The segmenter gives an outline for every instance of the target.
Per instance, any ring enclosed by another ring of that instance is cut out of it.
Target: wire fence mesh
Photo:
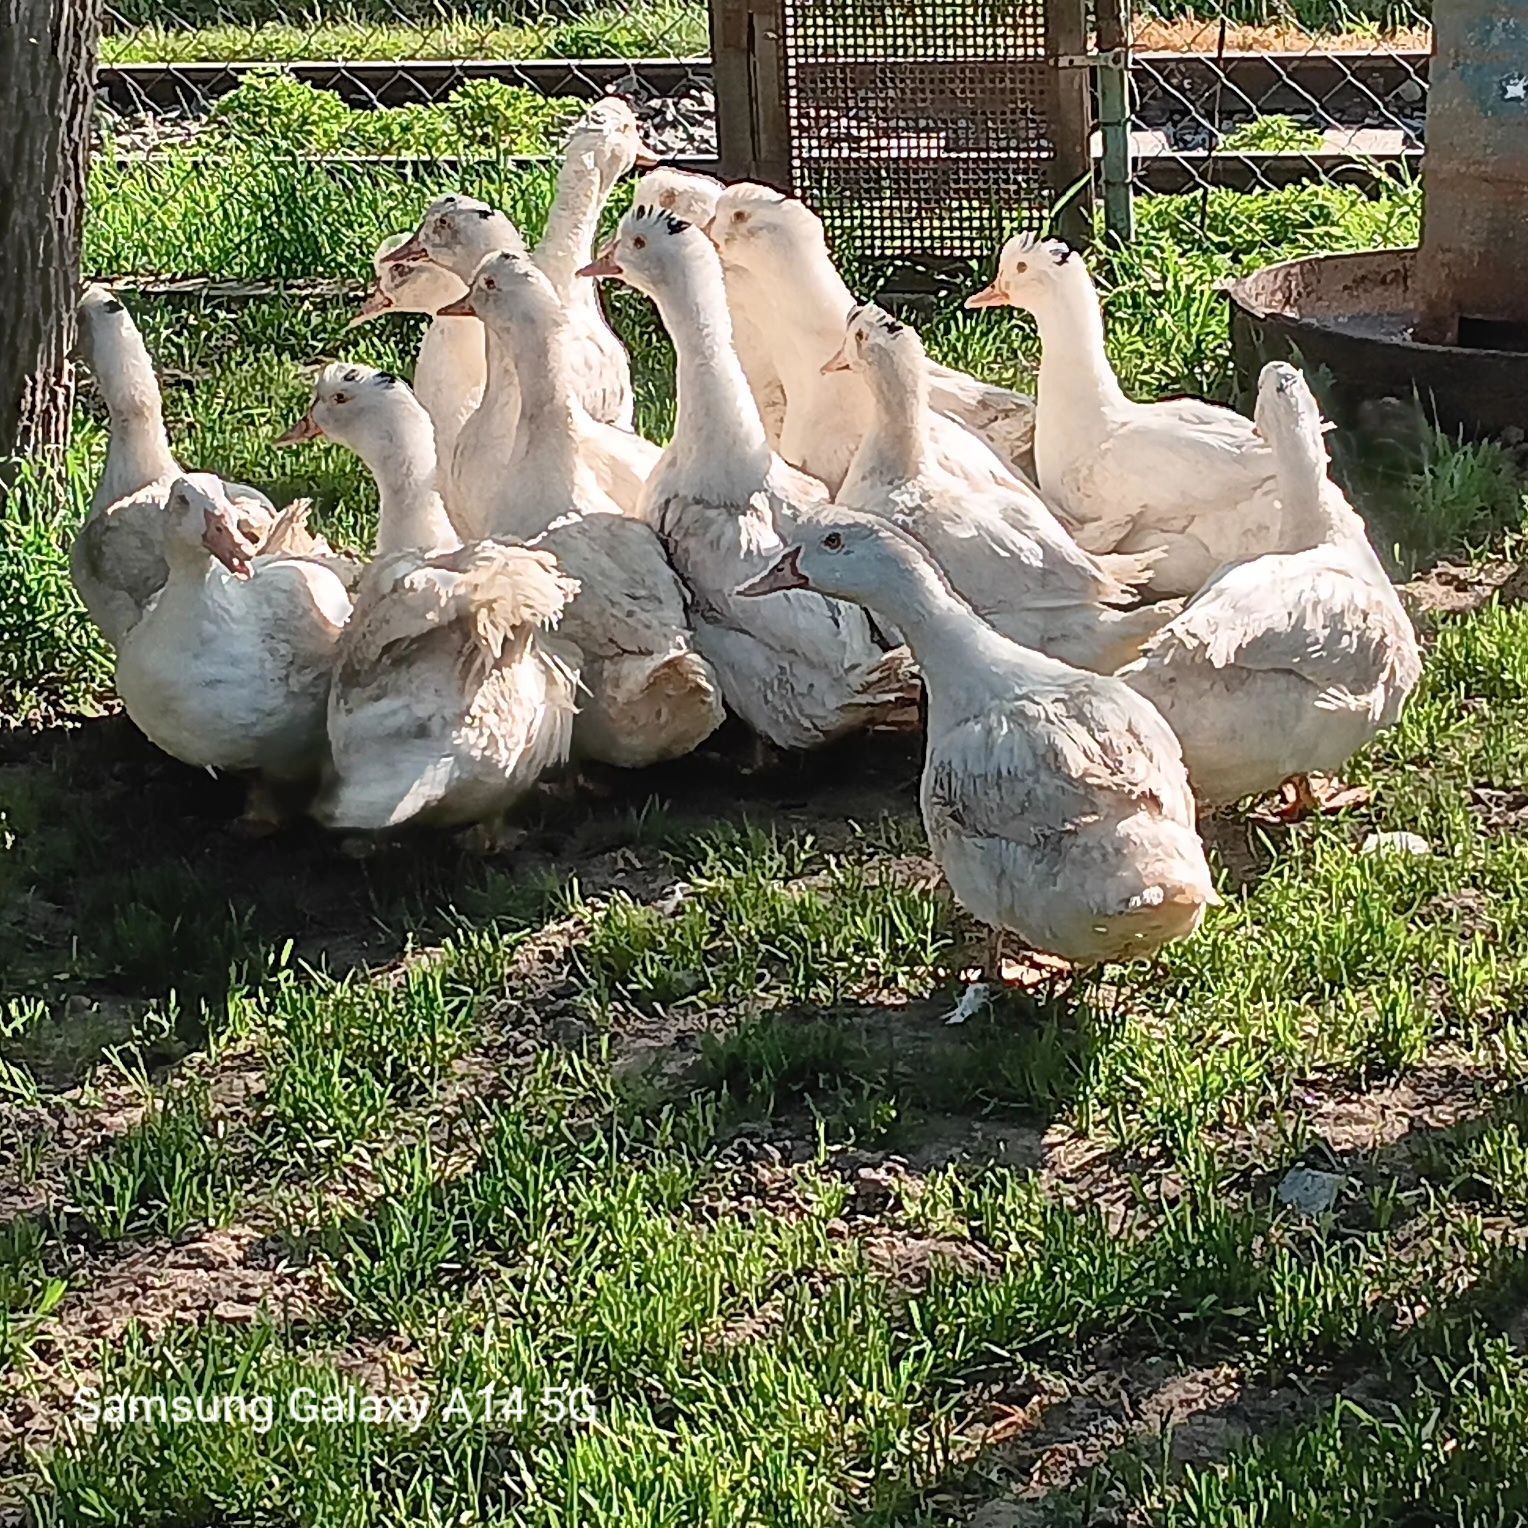
[[[634,101],[650,144],[669,159],[715,168],[718,114],[704,0],[550,0],[441,7],[440,0],[355,0],[319,9],[309,0],[113,0],[101,49],[100,136],[86,249],[90,272],[297,282],[353,271],[359,241],[391,232],[400,205],[458,188],[526,210],[534,227],[563,131],[588,100],[614,90]],[[780,75],[776,118],[788,122],[793,141],[780,163],[841,231],[896,228],[896,252],[976,253],[1045,211],[1031,167],[1056,152],[1044,57],[1045,0],[989,0],[953,8],[930,0],[779,0],[778,13],[797,65]],[[1140,0],[1130,19],[1129,135],[1135,191],[1261,190],[1313,178],[1364,183],[1414,165],[1423,147],[1430,23],[1426,0]],[[748,89],[770,89],[770,72],[753,70]]]
[[[1132,146],[1138,188],[1174,193],[1212,187],[1257,191],[1310,179],[1364,183],[1414,167],[1423,147],[1431,27],[1429,0],[1145,0],[1133,12]]]
[[[400,211],[446,189],[461,189],[535,214],[566,128],[591,99],[616,91],[633,101],[649,145],[668,158],[707,165],[716,157],[716,131],[705,0],[537,0],[536,5],[467,4],[447,10],[431,0],[353,0],[332,9],[291,0],[113,0],[100,49],[98,139],[86,253],[89,273],[296,282],[354,271],[356,247],[391,231]]]

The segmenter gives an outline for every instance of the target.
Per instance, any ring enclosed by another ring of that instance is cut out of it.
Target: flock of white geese
[[[1202,401],[1131,402],[1110,370],[1098,297],[1082,258],[1060,243],[1021,235],[1002,248],[995,280],[966,306],[1026,309],[1043,345],[1037,402],[930,361],[915,330],[852,295],[836,271],[817,216],[775,189],[652,168],[610,242],[594,253],[599,217],[618,179],[645,160],[635,117],[613,97],[593,106],[571,133],[545,232],[533,252],[505,214],[465,196],[445,196],[376,253],[376,286],[355,321],[397,310],[431,315],[412,383],[358,364],[324,365],[306,414],[278,444],[327,439],[355,451],[376,479],[381,509],[371,558],[339,556],[307,530],[303,503],[279,512],[256,490],[180,466],[170,450],[151,360],[122,302],[96,287],[82,301],[82,345],[111,418],[105,470],[71,559],[78,592],[117,653],[116,685],[127,714],[156,745],[193,766],[252,773],[252,815],[270,812],[269,782],[315,781],[311,815],[347,833],[468,824],[489,836],[546,771],[571,758],[636,769],[691,752],[732,712],[772,749],[810,750],[862,729],[915,724],[922,686],[927,743],[920,801],[931,849],[960,904],[993,931],[987,967],[999,970],[1002,935],[1077,966],[1147,954],[1195,929],[1216,897],[1195,823],[1198,809],[1289,786],[1293,807],[1314,805],[1306,775],[1336,769],[1398,716],[1421,671],[1413,630],[1356,514],[1328,475],[1322,418],[1299,372],[1275,363],[1261,375],[1255,421]],[[630,359],[601,313],[596,280],[623,280],[653,301],[677,352],[677,419],[666,447],[634,434]]]

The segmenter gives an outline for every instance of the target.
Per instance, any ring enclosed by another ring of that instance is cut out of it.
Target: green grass
[[[1429,25],[1432,12],[1431,0],[1147,0],[1140,14],[1169,21],[1184,17],[1216,23],[1223,19],[1233,25],[1297,25],[1312,33],[1386,32]]]
[[[0,539],[0,1300],[0,1406],[29,1430],[0,1460],[0,1488],[39,1525],[509,1525],[930,1528],[1023,1500],[1036,1524],[1512,1523],[1526,1509],[1522,1220],[1528,1200],[1528,609],[1504,600],[1431,623],[1427,675],[1404,720],[1351,768],[1369,802],[1292,828],[1229,812],[1209,851],[1225,903],[1189,943],[953,1030],[943,1025],[970,931],[917,860],[916,753],[879,740],[776,777],[700,762],[530,808],[516,854],[490,863],[432,837],[353,861],[314,829],[251,845],[228,834],[239,791],[157,757],[109,708],[109,665],[73,603],[63,553],[103,450],[89,394],[66,473],[26,480]],[[416,320],[345,331],[342,300],[276,296],[225,307],[200,299],[130,299],[166,380],[166,418],[183,459],[318,501],[326,530],[364,541],[375,495],[353,459],[327,448],[275,453],[269,442],[305,404],[302,362],[324,353],[408,368]],[[1371,202],[1336,190],[1249,197],[1144,204],[1140,247],[1104,261],[1114,356],[1132,390],[1227,389],[1230,369],[1214,278],[1282,253],[1414,236],[1416,193],[1397,186]],[[124,172],[88,230],[99,269],[360,278],[377,236],[409,223],[434,185],[391,175],[297,179],[247,158],[237,197],[191,181],[156,225],[147,182]],[[1521,554],[1524,483],[1510,449],[1426,440],[1371,475],[1365,505],[1413,562]],[[946,306],[926,328],[937,355],[1012,381],[1033,375],[1031,331],[1005,314],[979,321]],[[645,304],[620,298],[646,426],[661,434],[670,410],[667,355]],[[1309,1219],[1279,1204],[1275,1186],[1297,1164],[1344,1175],[1335,1209]],[[314,1415],[352,1391],[430,1402],[417,1427]],[[480,184],[538,227],[547,179],[488,168]],[[81,1428],[77,1385],[141,1398],[136,1421]],[[1421,833],[1430,857],[1364,854],[1371,831]],[[174,1419],[231,1399],[244,1407],[232,1423]]]
[[[246,21],[212,20],[194,27],[165,22],[155,6],[139,25],[110,31],[102,40],[101,61],[106,64],[244,61],[294,62],[307,60],[380,61],[420,58],[518,60],[540,58],[662,58],[703,56],[710,48],[705,9],[676,0],[639,0],[632,4],[591,6],[568,14],[548,14],[507,21],[501,12],[477,18],[430,9],[407,21],[393,8],[371,20],[328,15],[305,20],[271,19],[268,7]]]

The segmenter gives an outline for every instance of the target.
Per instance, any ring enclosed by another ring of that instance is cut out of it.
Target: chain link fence
[[[259,281],[280,287],[358,274],[357,260],[394,228],[401,212],[448,188],[496,199],[538,227],[564,131],[590,100],[617,91],[634,103],[650,146],[676,163],[714,169],[717,131],[705,0],[535,0],[535,4],[439,4],[437,0],[345,0],[332,8],[301,0],[115,0],[108,8],[98,70],[99,128],[85,256],[90,275]]]
[[[392,232],[398,208],[451,188],[499,200],[537,226],[562,132],[588,100],[614,90],[633,100],[652,146],[672,161],[715,170],[718,119],[705,0],[527,0],[509,5],[435,0],[351,0],[321,9],[311,0],[113,0],[100,53],[100,137],[86,255],[91,274],[304,282],[355,272],[360,241]],[[1095,130],[1092,153],[1110,162],[1103,183],[1151,193],[1268,189],[1310,179],[1368,184],[1413,168],[1423,146],[1430,27],[1427,0],[1139,0],[1127,20],[1129,75],[1097,75],[1114,154]],[[871,83],[834,107],[864,119],[863,142],[890,141],[879,90],[888,65],[872,47],[860,69]],[[988,73],[1004,60],[1003,5],[1022,10],[1026,0],[995,0],[971,23]],[[895,92],[904,97],[916,79],[903,60]],[[941,101],[971,84],[940,77]],[[815,0],[798,8],[805,18],[833,8]],[[1023,93],[1012,70],[1001,87]],[[855,174],[876,168],[866,150]]]
[[[1414,170],[1423,147],[1431,27],[1429,0],[1144,0],[1132,13],[1131,151],[1136,189],[1173,193],[1217,187],[1254,192],[1314,179],[1365,185]]]

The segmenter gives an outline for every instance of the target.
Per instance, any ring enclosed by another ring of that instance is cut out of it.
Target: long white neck
[[[752,313],[756,310],[751,294],[758,292],[765,314],[773,310],[773,320],[763,326],[776,337],[772,349],[777,370],[790,394],[793,385],[803,395],[822,383],[820,367],[841,346],[847,315],[857,302],[839,275],[825,247],[818,242],[801,241],[799,258],[793,262],[788,273],[772,269],[742,271],[738,278],[740,294]]]
[[[1274,447],[1278,473],[1279,495],[1284,513],[1285,550],[1293,552],[1325,545],[1349,545],[1361,541],[1366,549],[1370,547],[1363,522],[1328,475],[1328,458],[1321,440],[1302,437],[1278,440]]]
[[[534,261],[551,282],[563,304],[592,304],[597,302],[594,282],[574,276],[576,271],[591,259],[599,218],[609,191],[591,153],[570,152],[559,170],[556,191],[543,235],[535,250]]]
[[[908,547],[897,547],[882,568],[883,575],[869,602],[878,615],[895,626],[912,651],[929,684],[930,706],[959,706],[962,695],[990,687],[993,672],[1003,669],[1021,680],[1029,673],[1036,679],[1068,672],[1065,666],[1007,640],[980,618],[925,558]]]
[[[495,523],[493,533],[530,538],[545,530],[548,524],[577,505],[580,474],[580,452],[585,416],[575,398],[566,360],[565,317],[560,313],[516,323],[513,336],[515,364],[520,381],[520,410],[511,473],[514,491],[499,501],[512,509],[512,523]]]
[[[444,462],[469,407],[484,385],[486,369],[484,331],[478,318],[436,316],[428,326],[416,359],[413,385],[415,394],[430,416],[436,431],[438,458]]]
[[[1121,406],[1127,401],[1107,356],[1103,318],[1096,288],[1081,261],[1073,256],[1074,269],[1063,273],[1065,279],[1038,301],[1032,309],[1040,335],[1042,351],[1038,383],[1038,406],[1093,411]]]
[[[188,539],[180,534],[165,537],[163,550],[167,568],[166,593],[196,591],[209,582],[218,581],[222,568],[200,541]]]
[[[676,262],[673,276],[656,295],[657,307],[676,348],[677,417],[668,455],[686,463],[692,489],[701,492],[707,483],[724,493],[731,487],[752,493],[770,470],[771,454],[760,415],[733,347],[731,326],[720,265],[699,249],[691,257]]]
[[[919,355],[881,357],[862,373],[873,403],[869,424],[856,459],[855,474],[887,483],[915,479],[926,469],[931,457],[932,414],[930,410],[928,372]]]
[[[473,436],[480,444],[491,439],[495,458],[508,461],[518,428],[521,405],[520,383],[512,349],[503,338],[484,327],[485,338],[486,372],[482,400],[472,419]]]
[[[358,442],[356,448],[377,482],[380,500],[375,555],[380,557],[403,551],[415,551],[428,555],[457,549],[462,543],[447,517],[436,487],[436,455],[432,426],[422,408],[412,407],[399,413],[378,439]]]
[[[137,328],[127,327],[105,342],[96,342],[94,368],[97,386],[109,413],[110,430],[100,496],[113,502],[156,481],[179,476],[182,470],[171,452],[164,423],[161,391],[148,354]]]

